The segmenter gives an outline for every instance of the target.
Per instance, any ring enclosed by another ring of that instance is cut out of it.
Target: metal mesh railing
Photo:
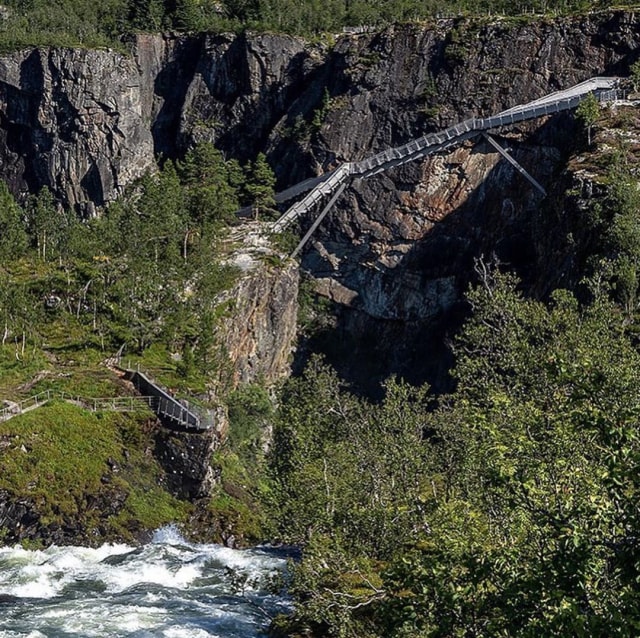
[[[347,163],[342,165],[337,169],[325,180],[308,193],[301,201],[291,207],[274,223],[272,228],[274,232],[280,232],[293,222],[296,218],[311,208],[321,199],[326,195],[330,194],[344,182],[348,178],[351,173],[351,164]]]
[[[355,177],[369,177],[383,171],[424,157],[442,151],[451,146],[493,128],[497,128],[575,108],[592,93],[601,102],[612,102],[626,97],[618,87],[619,78],[594,77],[568,89],[554,92],[524,105],[520,105],[486,118],[470,118],[439,132],[426,135],[415,139],[401,146],[385,150],[361,161],[346,163],[325,176],[309,179],[285,191],[286,195],[301,193],[312,187],[311,191],[299,202],[290,207],[272,226],[273,232],[281,232],[300,216],[305,214],[319,201],[327,195],[332,194],[349,179]]]
[[[210,430],[216,425],[212,411],[195,405],[188,401],[177,398],[139,370],[129,368],[121,368],[121,351],[106,361],[108,365],[115,366],[127,374],[140,395],[99,398],[89,398],[57,390],[47,390],[17,402],[4,402],[10,404],[0,410],[0,423],[4,421],[42,406],[53,400],[63,400],[93,411],[134,411],[149,407],[163,422],[188,430]]]
[[[152,396],[135,396],[100,398],[89,398],[62,391],[47,390],[17,402],[13,402],[8,406],[0,409],[0,422],[6,421],[13,417],[26,413],[42,406],[54,400],[60,400],[75,404],[92,411],[135,411],[146,407],[154,410],[156,398]]]

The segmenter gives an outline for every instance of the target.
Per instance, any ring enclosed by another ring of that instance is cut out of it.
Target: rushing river
[[[187,543],[173,527],[157,531],[152,542],[139,548],[122,545],[104,545],[96,549],[76,547],[53,547],[40,551],[30,551],[19,548],[0,548],[0,637],[59,638],[73,636],[109,638],[114,637],[145,638],[150,637],[181,638],[249,638],[260,636],[276,613],[287,611],[287,600],[269,593],[267,583],[285,567],[285,559],[269,549],[235,550],[219,546]]]

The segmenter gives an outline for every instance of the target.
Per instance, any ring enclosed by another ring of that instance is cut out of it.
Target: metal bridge
[[[622,96],[619,88],[620,78],[613,77],[595,77],[564,90],[554,92],[534,101],[511,108],[489,117],[468,119],[437,133],[428,134],[397,147],[388,149],[361,161],[344,163],[335,169],[320,176],[303,181],[276,195],[276,202],[281,203],[307,193],[299,202],[291,206],[272,226],[273,232],[281,232],[329,195],[330,200],[317,217],[312,226],[293,252],[292,257],[298,253],[343,191],[354,178],[367,178],[387,170],[440,152],[482,134],[544,194],[544,189],[503,149],[487,134],[490,130],[576,108],[583,100],[592,94],[601,103],[616,101]]]
[[[186,403],[178,400],[139,371],[127,369],[123,371],[136,388],[142,394],[107,398],[90,398],[78,396],[68,392],[46,390],[18,402],[8,402],[8,406],[0,409],[0,423],[43,406],[54,400],[62,400],[91,411],[135,411],[147,408],[151,409],[165,426],[182,431],[203,431],[211,429],[214,425],[213,419],[203,414]]]
[[[214,421],[211,416],[191,405],[186,400],[179,400],[148,377],[138,370],[122,369],[126,378],[131,381],[134,386],[142,396],[151,396],[153,400],[150,406],[164,425],[173,429],[202,431],[211,429],[214,425]]]

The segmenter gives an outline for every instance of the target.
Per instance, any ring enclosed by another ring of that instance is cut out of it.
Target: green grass
[[[210,500],[208,508],[214,520],[218,521],[221,529],[229,529],[233,530],[236,540],[242,545],[264,541],[265,537],[262,515],[249,500],[240,499],[235,495],[228,494],[221,488]]]
[[[82,357],[72,358],[67,351],[63,356],[28,345],[20,359],[16,358],[16,345],[10,344],[0,348],[0,400],[6,399],[14,401],[27,398],[44,390],[54,390],[85,398],[95,398],[117,396],[130,394],[129,388],[107,367],[100,365],[100,361],[104,358],[104,354],[91,349],[84,351]]]
[[[54,402],[43,407],[0,424],[0,488],[19,498],[25,498],[34,503],[44,524],[71,522],[86,529],[100,527],[107,536],[126,537],[136,530],[153,528],[169,522],[185,520],[191,507],[172,497],[159,486],[163,471],[155,460],[144,451],[152,445],[152,436],[147,424],[150,415],[145,409],[138,413],[92,413],[65,402]],[[112,506],[117,500],[121,506]]]
[[[268,537],[269,522],[266,518],[266,514],[263,503],[269,487],[264,481],[264,475],[257,469],[261,461],[243,459],[227,445],[213,455],[212,464],[220,469],[221,480],[210,500],[208,507],[215,520],[220,521],[222,527],[231,529],[242,544],[260,542]]]
[[[104,367],[71,369],[67,372],[61,372],[61,376],[51,375],[36,384],[33,388],[32,393],[36,393],[45,390],[53,390],[84,398],[97,398],[118,396],[131,394],[121,380],[111,371]]]
[[[16,346],[13,344],[8,344],[0,348],[0,398],[14,398],[20,386],[31,381],[38,372],[47,371],[51,371],[51,364],[45,357],[43,352],[30,346],[26,347],[25,356],[19,355],[21,358],[16,357]]]
[[[0,477],[0,487],[27,494],[44,503],[50,503],[52,495],[56,494],[55,505],[64,511],[73,510],[76,491],[90,493],[99,489],[101,477],[107,472],[106,459],[122,459],[123,447],[118,437],[115,419],[121,415],[104,415],[92,414],[64,402],[56,402],[3,423],[0,427],[0,435],[5,446],[0,454],[4,471]]]

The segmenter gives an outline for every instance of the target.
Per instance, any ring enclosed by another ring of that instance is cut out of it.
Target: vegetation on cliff
[[[6,0],[0,15],[0,47],[9,50],[31,45],[75,46],[82,44],[89,46],[121,46],[120,37],[134,32],[238,30],[248,28],[308,35],[339,30],[343,27],[381,26],[395,22],[431,19],[442,16],[485,15],[519,15],[523,13],[566,13],[609,8],[604,0],[527,0],[519,3],[506,0],[427,0],[389,0],[373,3],[362,0],[342,0],[294,2],[290,0],[163,0],[109,0],[98,5],[84,0],[57,0],[51,3],[40,0]]]
[[[358,397],[321,360],[313,360],[302,377],[290,380],[283,389],[269,461],[273,515],[281,538],[304,546],[303,558],[293,569],[294,616],[277,620],[274,632],[283,634],[350,637],[553,636],[632,636],[640,625],[637,581],[640,576],[637,466],[640,461],[640,362],[637,337],[638,283],[638,177],[635,165],[636,146],[626,142],[633,109],[599,115],[592,147],[579,153],[570,165],[592,184],[587,198],[582,191],[565,193],[559,206],[579,205],[579,214],[556,210],[574,225],[560,226],[554,213],[547,221],[561,237],[563,254],[580,253],[581,282],[574,291],[555,289],[544,302],[527,297],[523,284],[503,267],[477,261],[475,284],[467,293],[468,318],[453,341],[455,390],[441,397],[390,378],[382,400],[376,404]],[[585,128],[596,123],[585,107]]]
[[[29,199],[23,210],[16,204],[4,185],[0,185],[1,216],[0,255],[2,312],[3,345],[13,341],[18,360],[24,353],[27,344],[40,347],[53,341],[57,347],[90,346],[108,354],[126,343],[127,353],[142,354],[151,345],[184,354],[177,373],[186,379],[196,372],[205,376],[212,366],[211,327],[216,315],[216,294],[230,286],[236,275],[233,267],[217,262],[217,236],[222,226],[234,220],[232,214],[253,190],[266,189],[263,172],[253,179],[253,165],[247,168],[249,178],[236,162],[223,160],[222,155],[208,143],[194,147],[178,165],[168,161],[158,173],[144,177],[128,196],[112,204],[102,215],[82,223],[72,211],[59,210],[47,188]]]
[[[213,370],[224,379],[225,347],[214,339],[215,326],[227,307],[217,297],[237,280],[237,268],[223,264],[219,237],[222,227],[236,220],[230,213],[254,196],[267,203],[274,179],[261,155],[244,169],[235,162],[225,160],[210,144],[194,147],[180,163],[166,162],[159,172],[145,176],[125,197],[111,205],[101,216],[81,222],[73,212],[60,209],[46,188],[19,206],[4,185],[0,183],[0,391],[9,404],[50,389],[87,399],[129,394],[132,390],[102,363],[123,347],[131,365],[140,365],[168,388],[206,400]],[[0,529],[4,539],[39,538],[47,542],[129,537],[170,521],[184,521],[193,512],[188,502],[171,497],[164,472],[152,453],[156,444],[148,423],[154,420],[149,411],[128,414],[96,413],[65,403],[54,403],[0,424],[0,455],[3,468],[1,501],[11,510],[20,502],[33,512],[31,529]],[[245,507],[243,499],[220,505],[221,517],[233,519]],[[229,522],[251,538],[259,537],[259,525],[248,514],[246,523]]]
[[[436,401],[425,388],[415,389],[391,379],[383,403],[372,405],[350,394],[331,371],[317,363],[286,386],[278,416],[271,458],[277,517],[285,539],[305,544],[304,560],[294,568],[293,592],[299,602],[293,628],[323,636],[612,635],[625,636],[640,621],[637,588],[638,483],[635,470],[640,459],[639,404],[640,358],[624,326],[625,314],[602,293],[582,305],[568,291],[557,291],[548,305],[522,297],[513,277],[491,269],[467,298],[473,312],[455,343],[457,391]]]

